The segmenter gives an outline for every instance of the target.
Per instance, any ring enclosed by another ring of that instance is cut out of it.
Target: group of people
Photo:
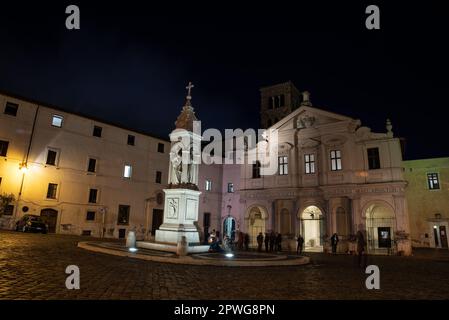
[[[282,234],[272,231],[264,234],[261,231],[257,237],[257,251],[262,252],[263,243],[265,245],[265,252],[278,252],[282,251]],[[356,251],[358,258],[358,265],[362,266],[366,264],[366,241],[363,232],[359,231],[355,234],[356,247]],[[213,230],[212,233],[208,234],[207,241],[210,245],[209,252],[221,252],[224,250],[220,245],[219,235],[217,231]],[[238,250],[249,250],[250,239],[249,234],[238,231],[236,244]],[[334,233],[330,239],[333,254],[337,254],[337,248],[339,240],[338,234]],[[233,239],[225,235],[223,239],[223,246],[227,249],[235,249]],[[304,247],[304,239],[301,234],[297,236],[297,254],[302,254]]]
[[[258,251],[258,252],[262,252],[262,247],[264,243],[265,245],[265,251],[268,252],[272,252],[276,251],[278,252],[282,251],[282,235],[279,233],[272,231],[269,233],[265,233],[265,237],[261,231],[257,237]]]

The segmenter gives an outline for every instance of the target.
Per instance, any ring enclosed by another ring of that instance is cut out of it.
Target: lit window
[[[57,195],[57,189],[58,185],[53,183],[49,183],[48,186],[47,195],[47,199],[56,199]]]
[[[311,174],[315,173],[315,159],[314,154],[307,154],[303,157],[305,157],[305,173],[307,174]]]
[[[207,191],[211,191],[212,189],[212,181],[210,180],[206,180],[205,183],[205,190]]]
[[[63,117],[58,115],[53,115],[52,120],[52,126],[57,127],[62,127],[63,121]]]
[[[433,190],[440,189],[440,187],[438,173],[429,173],[427,174],[428,186],[430,190]]]
[[[279,175],[287,175],[288,173],[288,160],[287,156],[282,156],[278,157],[278,163]]]
[[[123,176],[126,178],[131,178],[132,172],[132,166],[130,165],[125,165],[124,168],[124,172]]]
[[[333,150],[330,152],[331,164],[331,170],[334,171],[342,170],[341,153],[341,151],[339,150]]]
[[[228,183],[228,193],[234,193],[234,187],[233,183]]]

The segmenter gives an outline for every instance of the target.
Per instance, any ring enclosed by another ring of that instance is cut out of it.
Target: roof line
[[[32,99],[10,92],[2,89],[0,89],[0,94],[8,96],[12,98],[25,101],[29,103],[34,104],[52,109],[66,113],[89,119],[94,121],[103,123],[112,126],[128,131],[129,131],[150,137],[168,142],[170,142],[169,138],[164,138],[158,135],[148,132],[141,130],[134,129],[120,124],[98,118],[81,112],[69,111],[70,110],[55,105]]]

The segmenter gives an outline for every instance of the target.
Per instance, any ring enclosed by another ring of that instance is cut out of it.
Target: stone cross
[[[190,100],[191,100],[192,96],[191,98],[191,89],[195,86],[191,83],[193,82],[189,82],[188,86],[186,88],[188,91],[187,99]]]

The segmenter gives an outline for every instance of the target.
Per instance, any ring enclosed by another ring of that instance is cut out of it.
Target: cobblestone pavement
[[[284,267],[233,268],[202,266],[188,266],[157,263],[94,253],[76,247],[78,241],[87,239],[82,237],[54,235],[28,234],[0,231],[0,299],[449,299],[449,255],[436,254],[434,250],[420,251],[413,257],[379,256],[369,257],[368,263],[378,265],[381,273],[381,290],[366,290],[365,285],[366,273],[355,266],[353,257],[345,255],[311,254],[312,263],[306,266]],[[66,290],[65,285],[65,268],[72,264],[79,266],[81,277],[81,290]]]

